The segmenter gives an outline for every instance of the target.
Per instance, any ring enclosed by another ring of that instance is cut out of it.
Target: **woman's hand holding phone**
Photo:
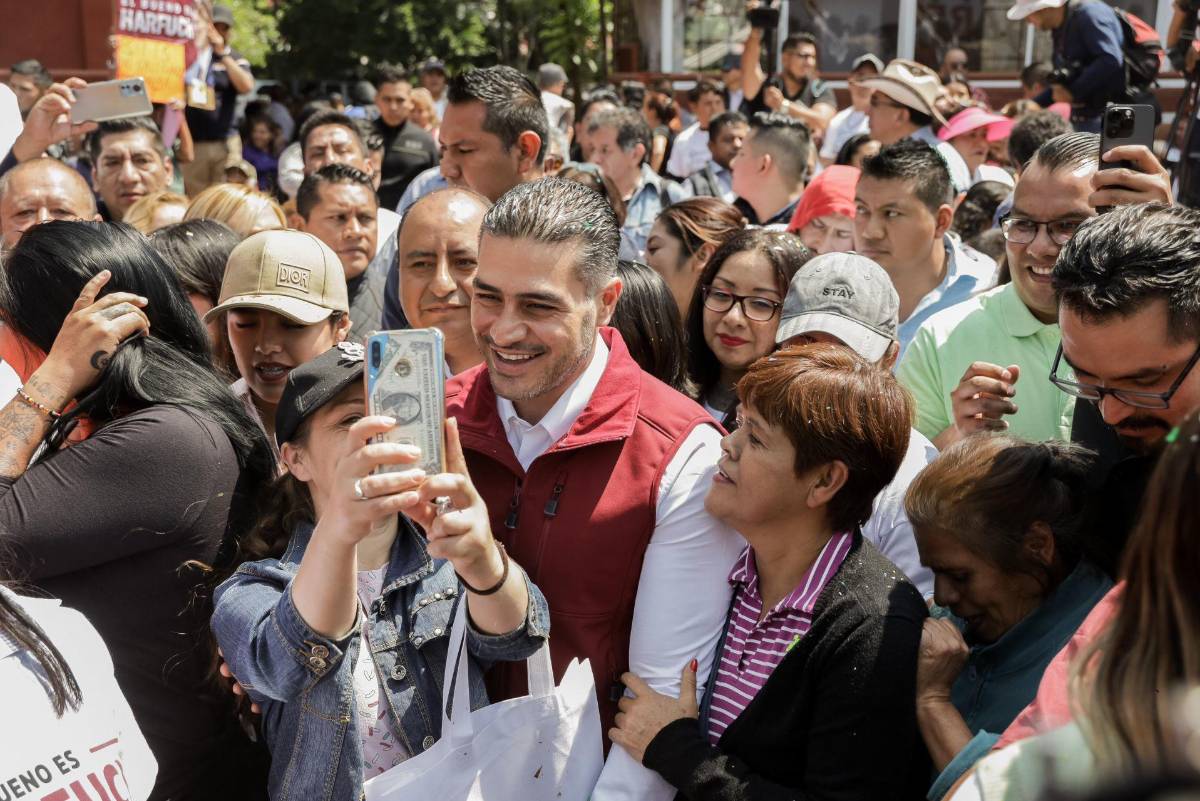
[[[393,418],[375,415],[361,418],[350,427],[351,450],[336,461],[334,474],[336,478],[329,502],[330,509],[322,514],[322,522],[333,524],[322,527],[328,534],[349,544],[356,544],[370,535],[378,524],[406,510],[404,505],[409,494],[426,480],[425,472],[419,468],[373,474],[381,466],[418,464],[421,455],[417,447],[386,442],[375,442],[374,438],[391,430],[397,425]]]
[[[472,587],[487,588],[494,586],[504,574],[504,561],[493,538],[487,507],[470,478],[459,438],[456,419],[448,418],[445,423],[447,472],[428,477],[416,491],[405,493],[401,509],[426,531],[430,556],[449,560],[461,578]],[[450,510],[439,512],[439,506],[444,509],[448,500]]]

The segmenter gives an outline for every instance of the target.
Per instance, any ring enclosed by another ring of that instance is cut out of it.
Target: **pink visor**
[[[948,141],[981,127],[988,127],[988,141],[995,141],[1005,138],[1009,133],[1013,125],[1013,120],[978,107],[970,107],[952,116],[938,134],[939,140]]]

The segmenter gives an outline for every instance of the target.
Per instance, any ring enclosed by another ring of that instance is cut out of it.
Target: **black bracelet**
[[[456,573],[457,578],[464,586],[467,590],[476,595],[483,596],[491,595],[496,593],[500,590],[507,580],[509,573],[509,559],[502,542],[498,540],[493,540],[501,556],[503,565],[501,577],[496,584],[485,590],[480,590],[473,587],[460,575]]]

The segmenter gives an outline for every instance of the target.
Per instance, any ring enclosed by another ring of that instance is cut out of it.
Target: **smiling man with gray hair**
[[[625,670],[641,675],[657,691],[678,696],[682,669],[697,657],[699,686],[703,686],[731,597],[727,576],[741,548],[739,537],[704,511],[704,499],[720,456],[720,432],[702,407],[640,370],[617,331],[607,326],[623,287],[616,275],[619,228],[612,208],[600,194],[575,182],[551,178],[518,186],[502,196],[483,218],[470,320],[485,363],[452,379],[447,386],[447,414],[456,417],[472,480],[487,503],[493,532],[546,595],[552,610],[551,656],[559,678],[572,658],[588,658],[595,676],[604,732],[613,725]],[[593,795],[593,799],[672,799],[675,790],[620,748],[614,748]],[[528,693],[524,673],[500,666],[493,670],[491,688],[494,701]]]

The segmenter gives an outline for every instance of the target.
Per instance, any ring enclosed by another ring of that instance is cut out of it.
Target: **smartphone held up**
[[[380,439],[392,443],[418,446],[422,452],[419,466],[429,475],[444,472],[445,365],[443,335],[438,329],[430,328],[377,332],[366,339],[367,367],[364,375],[368,414],[391,416],[398,425]],[[381,466],[383,472],[407,469],[412,465]]]
[[[1103,161],[1103,154],[1116,147],[1128,145],[1142,145],[1153,151],[1155,123],[1155,111],[1153,106],[1145,104],[1118,104],[1109,106],[1105,109],[1101,129],[1100,160],[1099,169],[1125,168],[1137,170],[1136,166],[1125,160],[1109,162]]]
[[[146,115],[152,113],[152,106],[143,77],[138,77],[92,83],[72,90],[76,98],[70,112],[70,123],[77,124],[88,122],[102,122]]]

